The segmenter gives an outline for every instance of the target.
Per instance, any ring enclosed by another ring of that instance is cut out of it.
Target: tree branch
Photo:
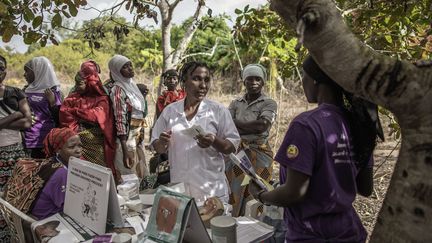
[[[156,4],[155,1],[151,0],[142,0],[142,2],[143,2],[150,5],[157,7],[160,5],[158,4]]]
[[[215,44],[211,49],[209,52],[202,52],[194,53],[186,55],[183,56],[180,61],[181,63],[184,59],[194,56],[200,56],[198,55],[208,56],[212,57],[214,54],[217,48],[218,44],[220,38],[218,37],[217,36],[215,43]]]
[[[237,47],[235,42],[235,38],[233,37],[232,36],[233,47],[234,45],[234,50],[240,66],[240,70],[243,70],[243,67],[242,62],[239,55]]]
[[[177,64],[183,55],[186,50],[188,45],[197,29],[197,25],[198,23],[201,19],[203,14],[203,10],[205,6],[203,1],[199,0],[197,6],[197,7],[193,16],[193,19],[189,26],[186,29],[186,31],[183,37],[180,41],[176,51],[174,53],[172,63]]]
[[[104,14],[106,12],[112,11],[110,15],[114,15],[115,13],[113,12],[118,12],[121,7],[126,1],[127,0],[124,0],[119,3],[111,7],[106,9],[100,10],[94,7],[89,5],[89,7],[87,8],[82,8],[85,10],[94,10],[100,13],[99,14],[97,18],[98,18]],[[116,10],[114,9],[119,8]]]
[[[181,0],[175,0],[172,4],[168,5],[171,7],[169,8],[175,9],[177,5],[178,5],[180,1],[183,1]]]

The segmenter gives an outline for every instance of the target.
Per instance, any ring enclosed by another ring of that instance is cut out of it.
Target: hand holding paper
[[[273,190],[273,186],[272,186],[266,181],[256,173],[252,165],[252,164],[244,151],[241,151],[236,155],[232,153],[228,156],[246,175],[246,177],[251,177],[249,178],[253,180],[254,184],[255,182],[262,190],[269,191]]]
[[[214,142],[216,137],[214,134],[210,133],[205,133],[204,129],[199,125],[193,125],[193,126],[189,128],[182,131],[183,133],[184,134],[189,136],[195,139],[196,140],[199,147],[204,148],[210,147]]]
[[[204,129],[199,125],[193,125],[193,126],[187,129],[184,129],[182,132],[186,135],[188,135],[193,138],[197,137],[199,135],[205,135]]]
[[[202,148],[206,148],[212,146],[216,138],[214,134],[209,133],[209,134],[204,135],[200,135],[196,136],[196,140],[199,147],[200,146]]]

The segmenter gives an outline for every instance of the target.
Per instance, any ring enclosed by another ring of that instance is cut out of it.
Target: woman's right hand
[[[131,169],[134,164],[134,160],[133,153],[129,153],[128,151],[123,151],[123,163],[125,168],[130,169]]]
[[[15,120],[20,119],[24,117],[23,113],[19,111],[17,111],[13,113],[12,114]]]

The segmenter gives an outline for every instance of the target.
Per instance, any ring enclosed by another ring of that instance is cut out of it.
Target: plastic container
[[[113,243],[131,243],[132,241],[132,236],[130,234],[126,233],[121,233],[116,235],[115,235],[112,240]]]
[[[237,242],[237,238],[236,229],[237,228],[236,221],[233,217],[227,216],[218,216],[211,219],[210,224],[212,235],[212,242],[215,243],[235,243]]]

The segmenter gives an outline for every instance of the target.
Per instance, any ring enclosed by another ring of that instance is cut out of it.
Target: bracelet
[[[267,191],[263,190],[262,190],[257,194],[257,198],[259,202],[266,206],[270,206],[270,205],[265,203],[261,198],[261,194]]]

